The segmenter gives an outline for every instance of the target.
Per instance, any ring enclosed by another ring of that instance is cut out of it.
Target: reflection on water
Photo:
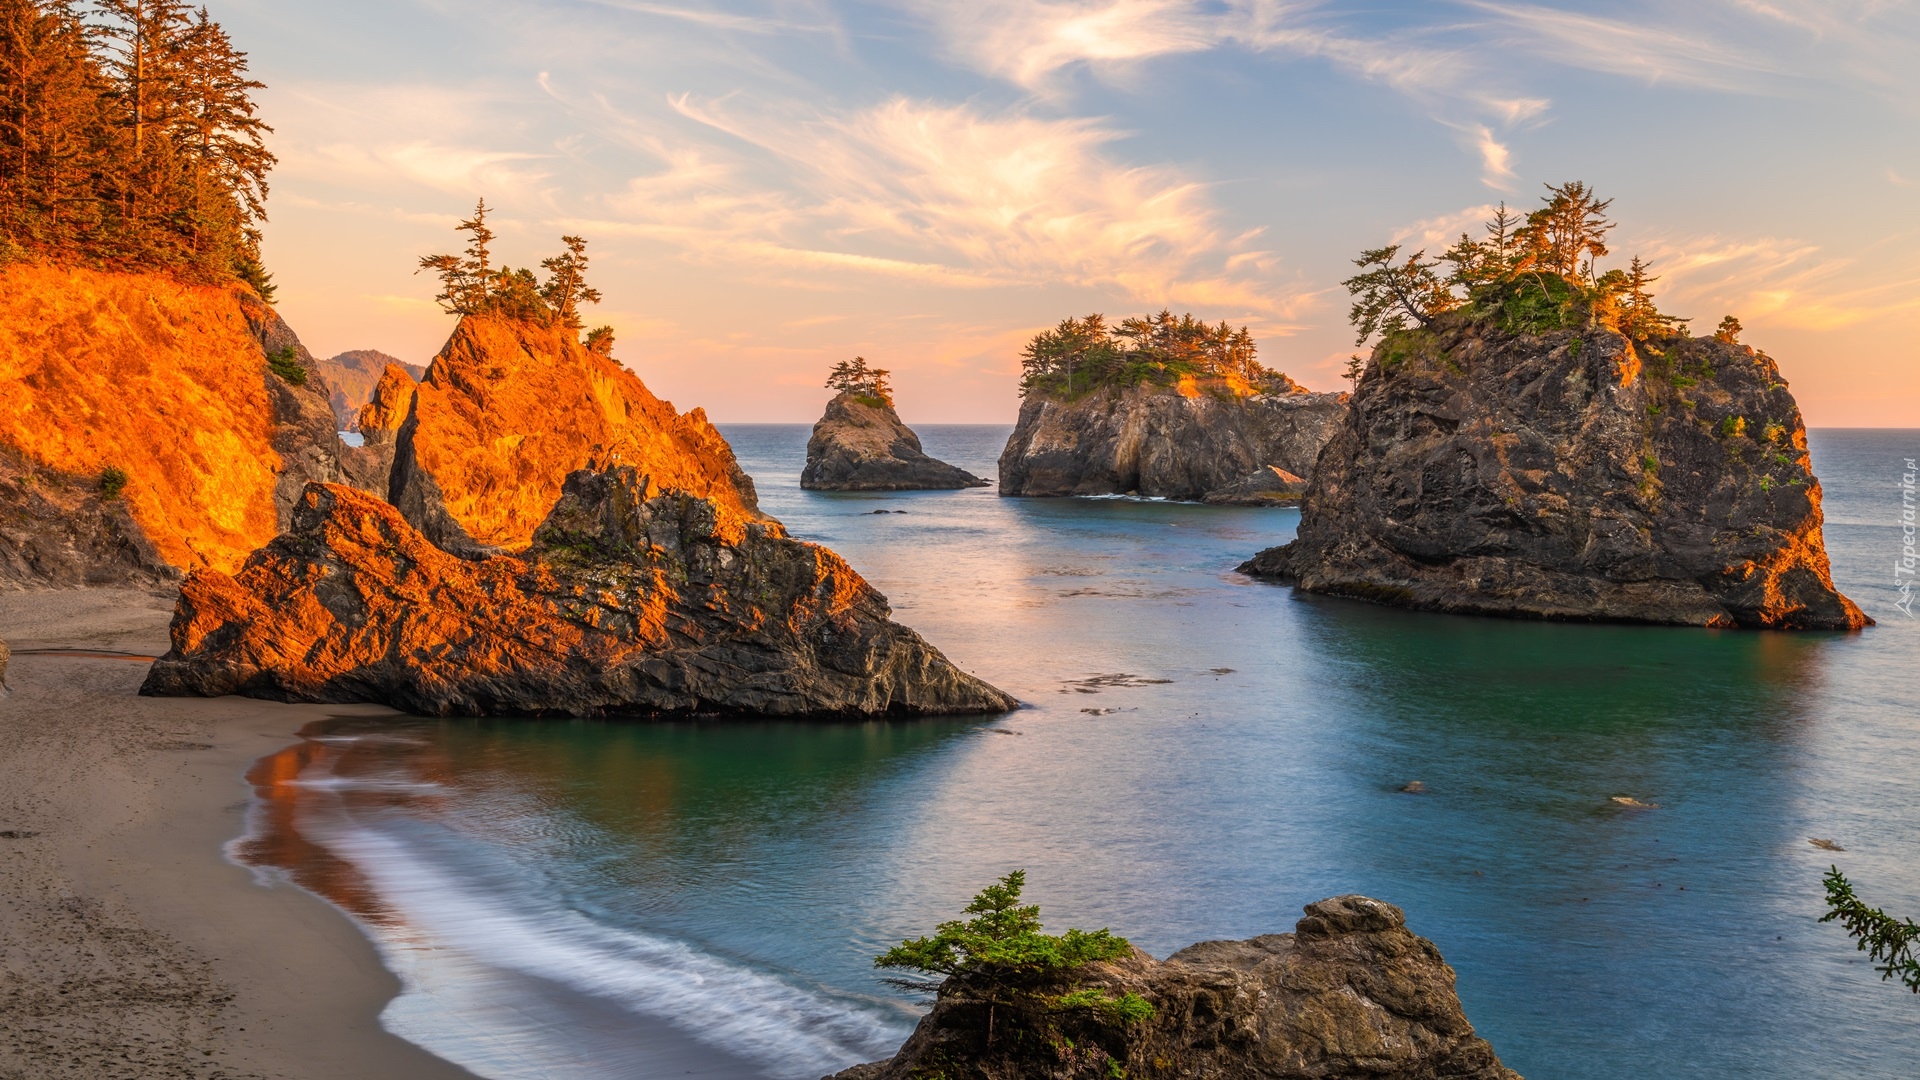
[[[242,857],[283,871],[367,921],[408,988],[384,1018],[393,1029],[490,1077],[681,1075],[692,1059],[668,1051],[704,1038],[706,1075],[810,1075],[889,1051],[913,1019],[870,968],[874,953],[941,920],[993,876],[1023,865],[1052,925],[1111,926],[1159,955],[1196,940],[1289,929],[1305,901],[1355,890],[1398,902],[1458,969],[1469,1014],[1512,1066],[1532,1077],[1903,1075],[1920,1045],[1908,997],[1880,983],[1833,928],[1818,926],[1820,872],[1837,857],[1880,904],[1920,913],[1920,869],[1912,858],[1920,751],[1906,700],[1919,636],[1852,583],[1879,562],[1865,478],[1821,467],[1852,525],[1832,539],[1838,576],[1884,625],[1866,635],[1796,635],[1542,624],[1415,614],[1296,594],[1230,573],[1247,552],[1288,535],[1297,512],[1122,501],[997,499],[991,491],[823,496],[795,488],[805,427],[728,430],[770,510],[800,536],[830,543],[893,599],[897,613],[960,662],[1029,704],[1001,720],[849,725],[642,725],[493,721],[341,722],[255,767],[260,806]],[[988,476],[1005,428],[925,430],[929,452]],[[1887,448],[1842,447],[1865,470]],[[1810,848],[1807,836],[1840,837],[1843,856]]]

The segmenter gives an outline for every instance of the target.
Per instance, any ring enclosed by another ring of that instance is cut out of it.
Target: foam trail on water
[[[755,1065],[758,1075],[813,1079],[847,1065],[888,1055],[906,1032],[901,1020],[798,986],[669,938],[603,925],[537,889],[494,890],[479,882],[501,880],[503,875],[442,867],[424,847],[375,822],[310,822],[309,835],[360,870],[398,921],[367,927],[406,989],[382,1017],[388,1029],[480,1074],[498,1078],[645,1076],[648,1050],[633,1030],[587,1022],[552,994],[552,987],[596,1000],[602,1009],[622,1010],[665,1022],[693,1039]]]

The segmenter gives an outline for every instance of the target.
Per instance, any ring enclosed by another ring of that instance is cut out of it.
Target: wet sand
[[[441,1080],[471,1075],[380,1029],[377,1015],[399,988],[363,934],[339,910],[292,886],[264,887],[222,856],[222,845],[240,833],[249,793],[242,776],[250,762],[289,743],[301,726],[334,715],[384,713],[380,709],[289,705],[240,699],[149,699],[136,696],[146,663],[112,655],[34,654],[35,648],[152,655],[164,650],[172,597],[141,590],[0,593],[0,635],[14,651],[0,705],[0,1080],[59,1078],[398,1078]]]

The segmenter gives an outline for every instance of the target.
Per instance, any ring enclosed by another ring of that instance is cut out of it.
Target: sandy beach
[[[94,590],[0,593],[0,635],[14,651],[0,718],[0,1078],[441,1078],[471,1075],[380,1029],[378,1014],[399,988],[363,935],[339,910],[292,886],[264,887],[222,856],[222,845],[240,833],[249,793],[242,777],[249,762],[290,742],[294,733],[312,721],[362,710],[227,699],[152,699],[136,696],[149,657],[164,650],[172,596],[139,590]],[[133,654],[84,656],[35,650]]]

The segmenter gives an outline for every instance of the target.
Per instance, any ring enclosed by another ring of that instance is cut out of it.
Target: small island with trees
[[[837,392],[812,430],[800,483],[803,489],[823,491],[950,490],[986,486],[991,482],[926,454],[917,435],[901,421],[895,410],[889,370],[871,367],[864,357],[838,362],[830,371],[824,386]]]
[[[1258,360],[1258,345],[1249,328],[1163,311],[1110,323],[1101,313],[1070,318],[1034,336],[1023,351],[1020,417],[1000,460],[1001,494],[1031,496],[1122,495],[1259,505],[1286,505],[1298,501],[1320,451],[1345,411],[1346,394],[1316,394]]]

